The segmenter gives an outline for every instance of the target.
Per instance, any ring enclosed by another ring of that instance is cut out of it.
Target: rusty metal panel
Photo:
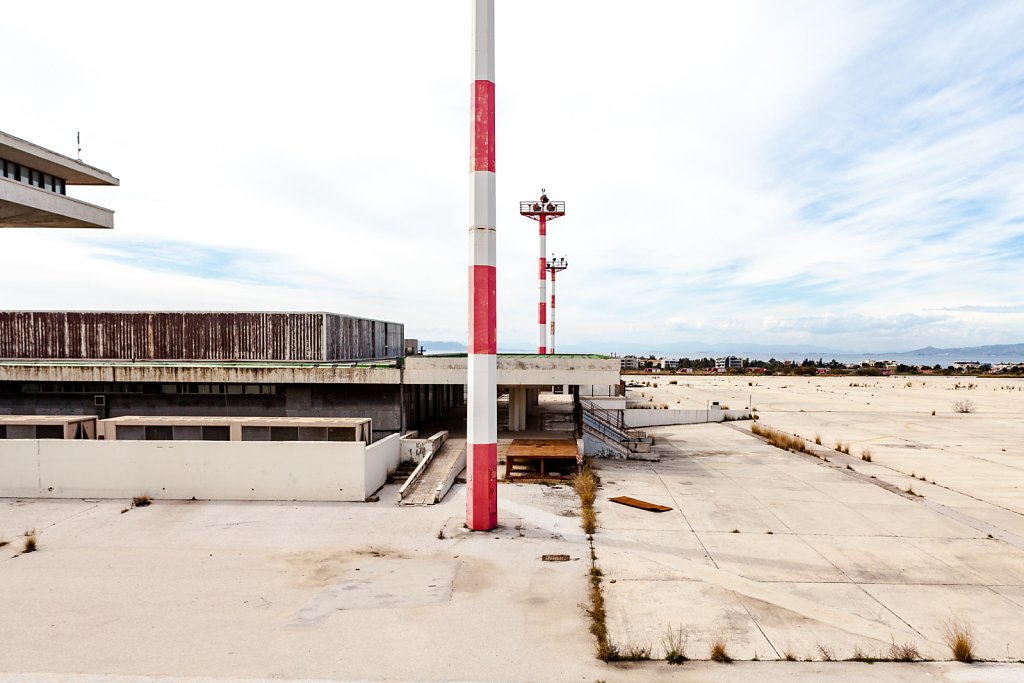
[[[626,496],[618,496],[620,497],[609,498],[609,501],[653,512],[661,512],[672,511],[671,507],[656,504]]]
[[[398,357],[403,353],[404,326],[394,323],[321,313],[202,312],[0,312],[0,358],[151,360],[250,360],[329,361]]]
[[[387,358],[394,358],[403,355],[404,328],[401,324],[334,314],[327,314],[326,319],[326,361],[341,360]]]

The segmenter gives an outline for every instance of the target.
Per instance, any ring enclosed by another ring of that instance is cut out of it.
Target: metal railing
[[[606,436],[621,442],[636,442],[643,441],[648,438],[645,431],[626,427],[623,411],[607,409],[590,400],[581,398],[580,403],[583,410],[584,424],[599,431]]]
[[[543,214],[554,215],[561,215],[565,213],[565,205],[564,201],[552,201],[542,202],[538,200],[532,201],[520,201],[520,211],[521,215],[539,215]]]

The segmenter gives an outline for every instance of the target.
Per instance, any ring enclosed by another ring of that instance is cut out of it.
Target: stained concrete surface
[[[1021,417],[1024,399],[1020,381],[959,380],[887,378],[861,388],[864,378],[670,378],[643,378],[652,385],[630,390],[631,397],[690,407],[712,400],[756,406],[762,424],[823,442],[818,458],[781,451],[748,434],[750,422],[653,428],[660,463],[602,462],[597,550],[606,578],[611,634],[622,645],[651,645],[656,655],[667,626],[688,629],[692,653],[704,657],[713,638],[725,637],[733,657],[775,659],[789,653],[804,659],[886,653],[892,642],[914,642],[924,657],[949,658],[941,633],[942,620],[963,616],[973,624],[981,658],[1009,661],[1024,659],[1024,546],[1019,541],[1024,530],[1024,444]],[[614,495],[631,495],[675,508],[660,516],[607,503]],[[968,395],[977,403],[977,413],[954,414],[951,403]],[[836,439],[852,445],[849,457],[827,445]],[[872,463],[860,460],[860,448],[872,449]],[[921,481],[924,471],[941,485]]]
[[[567,487],[504,483],[499,488],[501,529],[483,535],[463,529],[465,488],[458,484],[442,504],[424,508],[398,507],[396,486],[384,487],[379,503],[327,504],[163,502],[124,513],[116,501],[0,501],[0,538],[15,541],[0,550],[0,683],[313,680],[634,681],[1024,681],[1021,664],[782,662],[604,664],[595,660],[585,610],[589,550],[578,526],[576,498]],[[1009,399],[1002,412],[931,416],[927,405],[966,389],[935,387],[921,392],[921,403],[905,401],[918,387],[892,386],[867,398],[836,385],[770,386],[760,377],[755,402],[764,424],[831,437],[830,427],[854,443],[852,458],[831,452],[829,462],[777,450],[745,432],[749,422],[656,429],[662,461],[654,463],[603,461],[596,549],[603,570],[611,636],[619,644],[650,644],[656,657],[667,625],[687,627],[689,656],[706,657],[708,640],[721,634],[737,658],[775,659],[788,652],[820,660],[819,643],[839,657],[887,650],[891,641],[916,643],[923,655],[945,656],[938,627],[952,613],[972,619],[982,657],[1001,660],[1023,658],[1024,552],[1011,541],[1022,534],[1013,458],[1020,455],[1019,405]],[[911,448],[881,446],[905,437],[898,408],[908,408],[938,430],[915,432],[917,443],[930,444],[929,472],[942,486],[909,477],[920,466],[901,459]],[[671,388],[679,401],[737,401],[747,386],[736,383]],[[658,515],[606,502],[620,493],[670,505],[674,511]],[[18,556],[18,536],[29,527],[39,530],[40,551]],[[865,443],[874,443],[874,463],[859,461],[853,425]],[[568,553],[569,563],[541,562],[546,553]],[[1005,468],[978,474],[975,459]],[[855,404],[864,397],[879,407],[869,413]],[[900,492],[912,484],[924,499]]]

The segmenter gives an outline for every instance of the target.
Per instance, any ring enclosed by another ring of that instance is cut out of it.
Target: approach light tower
[[[470,132],[471,136],[470,163],[469,291],[467,381],[467,477],[466,498],[467,528],[477,531],[493,530],[497,525],[497,394],[496,371],[496,233],[494,23],[494,0],[472,0],[472,68]]]
[[[556,297],[555,293],[556,277],[556,273],[567,269],[568,264],[565,257],[556,259],[553,254],[551,259],[547,264],[547,270],[550,274],[550,327],[549,354],[555,354],[555,313]]]
[[[520,214],[539,221],[539,282],[538,291],[539,295],[538,304],[538,354],[547,354],[546,338],[547,334],[546,313],[546,281],[547,277],[546,246],[546,225],[548,220],[563,216],[565,212],[564,202],[558,202],[549,200],[543,187],[541,197],[535,201],[520,201]]]

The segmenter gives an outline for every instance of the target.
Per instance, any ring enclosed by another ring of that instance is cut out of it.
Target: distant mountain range
[[[895,356],[946,356],[955,357],[959,360],[976,360],[980,358],[1024,358],[1024,344],[1014,344],[989,345],[970,347],[938,348],[930,346],[906,352],[891,352],[884,355]]]
[[[687,357],[694,358],[730,355],[766,360],[771,357],[785,359],[858,357],[880,359],[922,358],[947,359],[951,362],[962,360],[1009,361],[1024,360],[1024,343],[945,348],[929,346],[907,351],[852,351],[814,345],[771,345],[743,343],[708,344],[697,342],[686,342],[667,344],[646,344],[634,342],[611,343],[607,342],[583,342],[560,345],[557,350],[563,353],[593,353],[625,355],[655,355],[661,357]],[[421,340],[420,344],[428,354],[449,353],[465,353],[468,349],[462,342]],[[509,347],[499,346],[498,353],[531,353],[536,350],[514,342]]]

